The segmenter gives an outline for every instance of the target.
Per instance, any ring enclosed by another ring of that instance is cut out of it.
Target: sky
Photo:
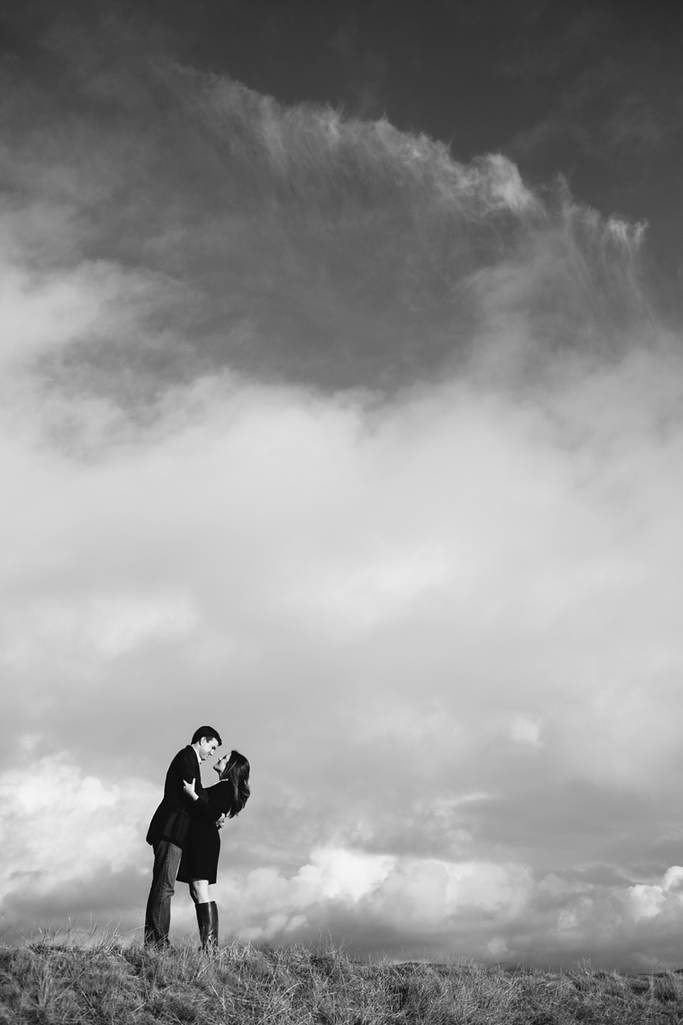
[[[0,17],[0,471],[6,494],[0,509],[0,943],[61,929],[112,930],[139,940],[152,866],[144,836],[171,759],[205,723],[252,762],[252,799],[225,828],[217,887],[223,939],[276,943],[333,941],[357,956],[563,966],[588,957],[596,967],[679,966],[683,913],[682,607],[683,595],[683,391],[679,171],[683,140],[679,48],[683,14],[667,3],[462,2],[170,0],[6,4]],[[195,936],[192,902],[179,884],[171,937]]]

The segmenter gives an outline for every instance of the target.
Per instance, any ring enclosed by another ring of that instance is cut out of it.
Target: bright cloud
[[[102,910],[97,889],[103,877],[124,874],[140,855],[140,834],[154,790],[146,780],[123,779],[116,783],[105,784],[95,776],[83,776],[68,755],[32,756],[29,770],[9,769],[0,775],[0,795],[2,799],[0,834],[3,850],[3,869],[0,878],[0,901],[2,905],[4,929],[26,930],[32,925],[39,928],[52,924],[55,898],[59,905],[65,890],[74,901],[72,909],[59,908],[74,919],[80,910]],[[117,910],[104,907],[105,916]],[[36,747],[34,737],[27,747]]]

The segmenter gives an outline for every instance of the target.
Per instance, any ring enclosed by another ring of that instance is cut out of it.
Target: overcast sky
[[[107,926],[140,937],[152,856],[143,838],[171,758],[205,722],[252,761],[253,799],[225,829],[217,892],[223,937],[280,943],[330,936],[356,954],[566,964],[583,957],[605,966],[680,965],[683,900],[682,676],[683,534],[683,358],[680,307],[681,14],[671,4],[500,2],[246,0],[19,3],[0,18],[0,478],[0,674],[0,933],[5,943],[42,928]],[[172,936],[196,930],[186,887],[177,887]]]

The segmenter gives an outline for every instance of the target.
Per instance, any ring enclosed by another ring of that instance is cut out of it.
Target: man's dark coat
[[[166,777],[163,798],[152,818],[146,837],[147,842],[152,845],[164,838],[182,849],[185,841],[192,816],[207,817],[211,816],[201,779],[199,761],[194,749],[188,745],[175,756],[170,765]],[[193,782],[199,799],[195,802],[183,791],[183,781]]]

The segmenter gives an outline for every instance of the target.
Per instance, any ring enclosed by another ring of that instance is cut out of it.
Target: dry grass
[[[683,1022],[683,981],[678,974],[665,973],[649,976],[596,972],[585,966],[565,972],[511,971],[475,964],[439,965],[419,964],[361,963],[332,948],[317,950],[302,946],[270,948],[233,943],[208,956],[188,945],[161,952],[126,945],[114,938],[95,943],[43,941],[0,950],[0,1024],[5,1025],[74,1025],[78,1023],[110,1023],[220,1025],[225,1022],[252,1025],[408,1025],[415,1022],[430,1025],[621,1025]]]

